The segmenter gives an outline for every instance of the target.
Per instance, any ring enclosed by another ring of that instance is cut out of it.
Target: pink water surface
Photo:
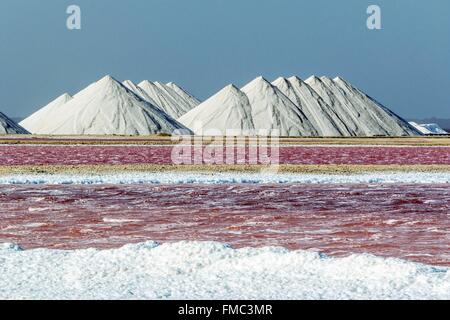
[[[0,185],[0,242],[16,242],[27,248],[39,247],[69,249],[93,247],[109,248],[150,239],[164,242],[183,240],[211,240],[229,243],[235,247],[252,246],[282,246],[293,249],[319,250],[331,255],[340,256],[356,253],[371,253],[376,255],[402,258],[437,265],[450,266],[450,185],[361,185],[306,185],[302,184],[268,185],[245,184],[229,185],[218,185]]]
[[[47,165],[110,164],[172,164],[172,146],[90,146],[22,145],[0,145],[0,165]],[[289,164],[363,164],[384,165],[397,164],[410,165],[419,164],[430,165],[434,164],[441,165],[450,165],[450,147],[400,147],[356,146],[341,147],[331,146],[285,146],[280,148],[280,163]]]

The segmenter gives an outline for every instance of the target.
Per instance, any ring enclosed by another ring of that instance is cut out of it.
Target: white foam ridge
[[[160,244],[153,241],[126,245],[120,248],[107,250],[89,249],[67,251],[51,249],[22,250],[19,246],[10,243],[0,244],[0,299],[7,299],[450,299],[450,269],[445,267],[435,267],[393,258],[384,258],[366,254],[353,254],[347,257],[333,258],[320,253],[300,250],[292,251],[279,247],[250,248],[234,249],[227,245],[214,242],[196,242],[188,241]]]
[[[339,174],[302,174],[280,173],[206,173],[184,172],[164,172],[160,173],[144,172],[133,172],[134,173],[76,174],[17,174],[0,176],[0,184],[80,184],[194,184],[235,184],[239,183],[258,184],[389,184],[394,183],[417,184],[446,184],[450,183],[450,172],[436,172],[432,173],[410,172],[370,173],[343,175]]]

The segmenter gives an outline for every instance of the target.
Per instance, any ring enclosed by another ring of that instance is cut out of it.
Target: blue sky
[[[140,0],[117,1],[97,0],[47,0],[43,1],[23,0],[1,0],[0,8],[0,110],[11,116],[26,116],[64,92],[74,93],[108,73],[121,80],[130,79],[138,82],[144,79],[177,82],[200,98],[205,99],[230,82],[241,86],[261,74],[271,81],[281,75],[286,76],[297,75],[305,79],[312,74],[344,77],[404,117],[431,117],[450,118],[450,0],[415,1],[407,0],[317,0],[313,1],[291,0]],[[72,4],[80,5],[82,12],[82,30],[70,31],[66,28],[66,7]],[[366,10],[369,4],[378,4],[382,11],[382,30],[371,31],[366,28]]]

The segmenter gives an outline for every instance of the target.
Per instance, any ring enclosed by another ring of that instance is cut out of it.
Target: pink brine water
[[[58,146],[33,145],[2,145],[0,149],[0,165],[50,165],[111,164],[173,164],[171,155],[173,147],[169,146]],[[284,146],[279,149],[280,163],[289,164],[332,164],[401,165],[450,165],[450,147],[354,147],[323,146],[317,147]],[[194,158],[194,149],[191,156]]]
[[[313,185],[296,184],[274,185],[240,184],[223,184],[219,185],[53,185],[0,185],[0,242],[16,242],[27,248],[39,247],[69,249],[93,247],[102,248],[118,247],[131,242],[140,242],[150,239],[164,242],[183,240],[211,240],[229,243],[235,247],[252,246],[283,246],[292,249],[319,250],[331,255],[340,256],[356,253],[371,253],[376,255],[402,258],[432,264],[450,266],[450,187],[446,185],[360,185]]]

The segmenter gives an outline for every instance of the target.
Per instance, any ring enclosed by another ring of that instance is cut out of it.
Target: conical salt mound
[[[144,81],[141,83],[143,87],[150,90],[144,91],[140,86],[135,84],[131,80],[127,80],[122,83],[126,87],[144,100],[149,102],[153,105],[166,112],[168,109],[173,117],[178,117],[179,114],[184,114],[190,110],[194,107],[198,105],[193,106],[186,100],[182,97],[174,90],[170,87],[166,85],[156,81],[157,82]],[[146,92],[153,92],[152,96],[151,96]],[[157,102],[152,97],[157,97]]]
[[[445,135],[449,134],[448,132],[441,128],[438,124],[434,123],[429,123],[425,124],[420,124],[421,127],[427,130],[432,134],[437,135]]]
[[[104,134],[137,135],[145,135],[159,133],[166,133],[170,134],[177,129],[184,130],[188,134],[189,130],[156,107],[145,101],[110,76],[106,76],[75,95],[73,99],[63,105],[51,114],[49,123],[38,133],[53,134],[63,134],[72,135],[85,134],[100,135]]]
[[[439,125],[435,123],[423,124],[419,124],[415,122],[409,122],[410,125],[423,134],[428,135],[446,135],[449,133],[448,132],[442,129]]]
[[[165,94],[169,95],[177,102],[180,112],[186,113],[186,112],[190,111],[193,107],[184,97],[179,94],[173,89],[165,84],[162,83],[158,81],[155,81],[154,84]]]
[[[182,98],[171,89],[162,84],[158,82],[153,82],[145,80],[138,84],[138,87],[142,89],[148,96],[152,98],[156,105],[154,105],[158,107],[173,118],[178,118],[190,110],[191,108]]]
[[[318,132],[300,109],[287,97],[277,88],[260,76],[245,86],[240,90],[247,95],[251,106],[253,122],[256,130],[277,130],[281,136],[318,136]]]
[[[53,121],[52,115],[56,110],[69,101],[73,99],[68,93],[64,93],[64,94],[60,96],[25,119],[19,123],[20,125],[30,132],[36,134],[41,133],[43,128],[49,123],[47,122]]]
[[[341,120],[345,123],[346,127],[349,132],[351,136],[367,136],[368,132],[360,122],[359,119],[360,116],[358,112],[355,111],[351,104],[346,98],[345,96],[342,96],[341,92],[336,93],[331,90],[321,79],[315,76],[312,76],[305,81],[332,109],[332,110],[338,114]]]
[[[374,134],[381,134],[393,136],[417,135],[420,132],[416,129],[405,120],[392,111],[373,99],[363,92],[349,83],[341,77],[337,77],[331,82],[329,78],[325,80],[330,83],[331,88],[331,83],[336,84],[345,94],[352,101],[354,106],[362,106],[368,121],[372,120],[374,124],[373,127],[375,131]]]
[[[179,122],[192,129],[196,135],[227,135],[227,130],[229,135],[248,135],[253,133],[254,127],[252,119],[252,113],[250,104],[246,95],[233,85],[229,85],[178,119]]]
[[[420,133],[405,121],[386,108],[373,102],[369,97],[347,83],[337,78],[333,80],[327,77],[318,78],[313,76],[306,81],[338,114],[347,126],[354,136],[400,136],[419,135]]]
[[[125,86],[125,87],[131,91],[143,100],[144,100],[150,103],[155,106],[157,106],[154,100],[144,91],[137,85],[133,82],[130,80],[126,80],[121,83]]]
[[[174,82],[170,82],[165,85],[169,87],[182,97],[185,101],[187,101],[191,108],[195,108],[197,106],[202,102],[188,92],[186,90],[175,83]]]
[[[319,136],[349,136],[351,135],[343,122],[330,106],[326,104],[310,86],[305,83],[299,78],[294,76],[288,79],[281,77],[275,80],[272,84],[276,86],[282,92],[293,102],[299,107],[312,124],[317,129]]]
[[[1,112],[0,113],[0,134],[29,134],[29,132],[25,129],[6,116],[6,115]]]

